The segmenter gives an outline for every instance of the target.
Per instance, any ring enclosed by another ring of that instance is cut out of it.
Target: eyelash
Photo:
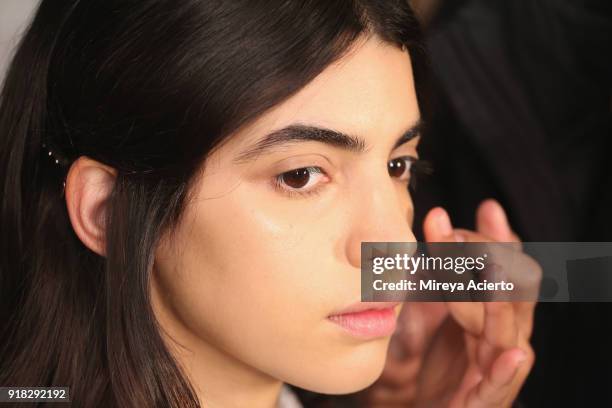
[[[402,156],[392,160],[401,159],[405,159],[410,162],[410,173],[407,187],[415,191],[416,187],[417,180],[425,177],[426,176],[431,175],[433,171],[433,167],[431,162],[427,160],[422,159],[418,159],[413,156]]]
[[[320,194],[323,187],[322,185],[306,190],[302,190],[284,187],[283,176],[294,171],[306,169],[310,171],[310,174],[325,174],[322,168],[317,166],[309,166],[293,169],[279,174],[273,178],[273,187],[281,193],[291,198],[311,197]],[[405,161],[410,162],[409,179],[408,187],[413,189],[416,188],[416,179],[424,175],[430,174],[432,170],[430,162],[410,156],[400,156],[391,160],[405,159]]]
[[[284,172],[274,177],[273,181],[273,185],[276,190],[282,193],[291,198],[302,197],[308,197],[318,195],[321,191],[321,186],[314,187],[308,190],[301,190],[291,189],[284,187],[282,179],[284,175],[290,173],[294,171],[303,169],[310,170],[310,174],[316,173],[319,174],[325,174],[322,168],[317,166],[308,166],[294,169]]]

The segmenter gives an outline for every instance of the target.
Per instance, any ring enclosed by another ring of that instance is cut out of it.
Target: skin
[[[236,133],[207,157],[184,215],[172,233],[160,239],[150,282],[153,308],[168,345],[192,382],[203,406],[232,406],[274,407],[283,381],[317,392],[339,394],[355,392],[372,384],[383,372],[390,336],[366,340],[354,338],[327,317],[360,301],[360,247],[362,241],[416,241],[411,229],[413,208],[405,177],[391,177],[387,167],[390,160],[406,156],[417,156],[418,137],[394,149],[395,141],[420,118],[413,81],[410,58],[407,52],[372,37],[359,42],[351,52],[323,72],[299,92]],[[116,173],[114,169],[83,156],[72,165],[66,181],[66,200],[73,228],[85,245],[104,256],[104,207]],[[368,149],[360,154],[314,141],[290,143],[242,164],[232,160],[270,132],[297,123],[328,128],[364,139]],[[317,194],[295,196],[295,189],[286,184],[283,191],[272,186],[276,176],[292,170],[311,166],[322,168],[323,174],[314,173],[304,190],[317,189]],[[294,190],[291,197],[285,190]]]

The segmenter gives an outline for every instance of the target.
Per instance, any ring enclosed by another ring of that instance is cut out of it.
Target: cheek
[[[347,390],[352,384],[373,381],[380,369],[386,347],[386,340],[371,342],[367,345],[356,345],[325,318],[332,312],[358,300],[360,295],[359,271],[349,266],[343,258],[343,235],[347,229],[346,211],[336,210],[332,204],[323,200],[299,209],[300,205],[282,198],[270,199],[270,195],[237,189],[219,199],[203,200],[190,209],[177,233],[180,258],[174,267],[164,267],[165,272],[161,278],[163,287],[173,300],[172,308],[189,331],[207,343],[272,376],[307,388],[334,391],[339,380]],[[349,371],[338,378],[338,369],[343,367]],[[356,369],[366,377],[354,380]]]
[[[263,197],[258,202],[256,194],[241,194],[236,190],[220,199],[201,201],[186,219],[192,218],[181,231],[181,267],[178,273],[182,278],[173,282],[174,291],[180,291],[185,313],[196,311],[189,320],[206,327],[209,323],[239,328],[242,334],[256,338],[265,335],[266,327],[274,328],[274,332],[281,330],[300,336],[320,323],[334,306],[333,288],[338,287],[342,279],[339,261],[334,253],[336,237],[326,233],[324,224],[334,229],[329,223],[313,223],[314,219],[295,216]],[[208,311],[215,311],[216,319],[202,318],[209,315]],[[206,332],[213,331],[205,327],[199,327]]]
[[[406,213],[406,217],[408,225],[410,225],[412,230],[414,223],[414,204],[412,198],[412,192],[408,188],[403,185],[398,185],[398,195],[400,202],[401,208],[405,208]]]

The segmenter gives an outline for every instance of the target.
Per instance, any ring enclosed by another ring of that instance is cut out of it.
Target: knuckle
[[[523,349],[526,354],[526,358],[524,364],[527,367],[532,368],[535,363],[536,358],[536,354],[533,348],[530,344],[527,344]]]

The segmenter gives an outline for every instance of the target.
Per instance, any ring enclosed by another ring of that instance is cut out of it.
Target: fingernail
[[[440,210],[440,214],[437,218],[437,224],[439,229],[439,233],[443,236],[449,236],[453,233],[452,227],[449,216],[448,215],[445,210]]]

